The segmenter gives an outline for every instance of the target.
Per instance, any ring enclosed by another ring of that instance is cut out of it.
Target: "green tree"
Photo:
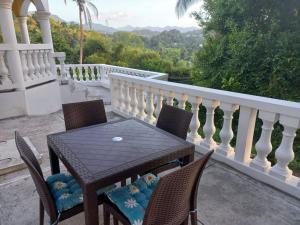
[[[205,40],[202,49],[196,54],[194,62],[195,68],[194,78],[197,84],[215,88],[223,89],[240,92],[277,98],[296,101],[300,101],[300,94],[299,90],[300,82],[300,1],[294,0],[285,1],[275,0],[204,0],[204,11],[194,14],[200,25],[204,27],[205,35]]]

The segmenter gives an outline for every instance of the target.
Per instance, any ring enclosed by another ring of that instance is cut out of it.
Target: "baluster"
[[[12,84],[11,80],[9,78],[9,71],[6,65],[4,57],[4,53],[5,53],[4,51],[0,51],[0,84],[4,86],[7,86]]]
[[[35,79],[34,74],[34,66],[32,62],[32,51],[27,51],[27,55],[28,71],[28,75],[32,80]]]
[[[155,120],[154,113],[155,108],[154,107],[153,95],[153,91],[150,86],[149,88],[148,86],[147,91],[147,118],[146,116],[145,121],[149,123],[150,124],[154,124]]]
[[[188,96],[184,94],[176,94],[176,98],[178,101],[178,107],[185,110],[186,104],[186,102],[188,98]]]
[[[24,81],[27,81],[29,77],[28,74],[27,60],[26,57],[26,51],[21,51],[21,60],[23,71]]]
[[[129,114],[131,111],[131,104],[130,104],[131,102],[129,90],[129,85],[127,81],[124,81],[124,101],[125,105],[124,110],[126,114]]]
[[[271,153],[272,149],[271,138],[274,123],[278,120],[276,114],[274,113],[259,111],[259,115],[258,116],[262,121],[263,123],[262,128],[261,135],[258,141],[255,146],[257,153],[256,157],[251,161],[250,166],[264,172],[268,171],[270,169],[271,163],[268,161],[267,156]]]
[[[51,76],[52,75],[51,71],[51,67],[48,56],[48,51],[50,50],[45,50],[43,55],[44,57],[45,71],[47,76]]]
[[[91,77],[90,75],[91,81],[97,80],[96,79],[95,75],[96,77],[95,72],[95,70],[97,75],[97,67],[96,67],[92,65],[90,67],[91,73]]]
[[[188,140],[196,144],[199,144],[202,140],[201,136],[198,134],[198,130],[200,126],[200,122],[198,117],[199,115],[199,107],[201,103],[202,99],[201,97],[190,97],[190,99],[192,106],[192,110],[193,116],[191,121],[190,128],[191,131],[188,136]]]
[[[167,104],[173,106],[174,102],[174,99],[175,95],[173,91],[170,91],[168,96],[167,97]]]
[[[132,82],[131,85],[131,110],[130,114],[132,117],[136,117],[136,116],[138,113],[138,107],[137,92],[134,82]]]
[[[223,120],[224,118],[223,126],[220,133],[221,143],[218,147],[217,150],[217,152],[228,157],[234,153],[234,151],[230,143],[234,135],[232,129],[232,125],[233,113],[238,109],[238,105],[226,103],[221,103],[220,107],[223,111],[224,113]]]
[[[120,100],[119,109],[120,111],[124,111],[125,105],[124,89],[124,85],[122,81],[123,80],[118,80],[119,88],[119,102]]]
[[[206,121],[204,126],[203,129],[205,136],[205,137],[202,143],[201,144],[208,149],[214,149],[216,146],[216,144],[214,140],[213,141],[213,136],[216,130],[214,123],[214,119],[215,109],[219,104],[219,102],[214,100],[210,100],[204,99],[202,103],[206,108]]]
[[[118,81],[114,79],[111,79],[111,83],[112,87],[111,96],[112,106],[117,109],[120,109],[119,93],[119,90]]]
[[[282,140],[280,145],[276,151],[275,150],[275,154],[277,161],[277,163],[271,168],[270,173],[272,175],[280,179],[285,181],[289,179],[292,175],[292,171],[288,168],[288,164],[294,159],[293,145],[294,139],[296,135],[296,131],[300,126],[300,121],[299,119],[283,115],[280,115],[279,121],[280,121],[284,128]]]
[[[46,76],[47,75],[46,72],[46,67],[44,61],[44,50],[40,50],[38,54],[38,59],[39,63],[38,61],[40,68],[40,73],[42,76]]]
[[[38,60],[38,50],[34,50],[33,53],[33,64],[35,69],[34,72],[37,77],[41,77],[40,68]]]
[[[163,91],[160,89],[159,88],[156,92],[156,107],[155,112],[156,118],[158,118],[163,104]]]
[[[146,115],[145,112],[145,107],[146,107],[144,94],[143,90],[143,86],[141,85],[140,85],[137,90],[138,96],[138,106],[139,112],[137,116],[140,120],[144,120]]]
[[[85,81],[89,81],[89,67],[88,66],[84,66],[84,71],[85,71],[84,75]]]

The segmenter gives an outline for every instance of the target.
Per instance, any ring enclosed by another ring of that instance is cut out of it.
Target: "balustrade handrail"
[[[155,80],[149,80],[145,81],[145,79],[138,77],[128,76],[123,74],[117,73],[111,73],[111,77],[123,80],[129,81],[133,81],[138,84],[143,85],[147,82],[147,86],[151,85],[153,87],[157,89],[161,89],[194,96],[200,96],[204,98],[214,100],[218,100],[223,102],[246,106],[251,108],[255,108],[261,110],[269,112],[279,113],[298,118],[300,118],[300,103],[282,100],[252,95],[240,93],[221,90],[190,85],[172,82],[167,81]]]
[[[13,47],[9,44],[0,44],[0,51],[9,51],[13,50]]]
[[[18,44],[18,50],[44,50],[44,49],[47,50],[52,49],[52,48],[51,44],[29,44],[31,45],[27,44]]]

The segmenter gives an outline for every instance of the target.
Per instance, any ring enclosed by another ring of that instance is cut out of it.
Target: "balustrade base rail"
[[[130,117],[135,117],[154,125],[159,114],[163,104],[176,105],[184,110],[188,104],[193,114],[188,140],[196,144],[197,150],[201,153],[205,153],[211,150],[215,150],[214,158],[256,179],[268,184],[300,199],[300,179],[292,174],[289,164],[294,158],[293,144],[297,129],[300,129],[300,104],[295,102],[291,102],[249,95],[169,82],[143,78],[117,73],[111,73],[110,78],[112,107],[114,112],[123,116]],[[283,127],[281,143],[277,149],[273,149],[271,142],[274,125],[278,123]],[[222,128],[219,133],[220,141],[217,142],[214,137],[216,133],[215,120],[215,113],[217,108],[223,112]],[[254,130],[258,117],[261,121],[261,131],[259,139],[253,147]],[[238,125],[237,132],[234,134],[232,126],[234,112],[238,112]],[[272,166],[267,157],[273,151],[275,151],[276,164]],[[254,147],[257,153],[255,157],[251,158],[251,151]],[[205,116],[205,124],[201,126],[199,118]],[[200,114],[200,107],[205,108],[205,114]],[[235,141],[235,146],[230,145],[234,137]]]

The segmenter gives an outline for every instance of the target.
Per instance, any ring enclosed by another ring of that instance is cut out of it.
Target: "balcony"
[[[123,117],[134,117],[154,125],[163,103],[171,104],[190,111],[194,114],[187,139],[197,145],[197,157],[211,149],[215,151],[213,159],[205,171],[203,179],[199,189],[199,224],[298,224],[300,220],[300,179],[293,175],[288,165],[294,159],[293,142],[300,124],[300,104],[291,102],[187,85],[175,83],[167,81],[167,74],[132,69],[100,64],[96,65],[63,65],[63,54],[55,54],[62,63],[56,67],[60,86],[62,102],[78,101],[101,98],[105,100],[109,120],[116,120]],[[0,176],[1,202],[0,220],[1,224],[37,224],[38,216],[38,197],[27,170],[19,170],[15,172]],[[63,114],[59,111],[49,115],[30,117],[22,117],[0,120],[1,140],[9,140],[13,138],[13,132],[16,128],[26,135],[42,156],[42,167],[45,173],[50,174],[49,162],[45,138],[47,134],[64,130]],[[275,152],[276,164],[272,166],[267,157],[272,150],[271,141],[273,126],[279,122],[283,128],[281,143]],[[84,224],[84,216],[81,214],[61,224]],[[257,142],[253,141],[255,124],[260,120],[262,131]],[[222,128],[216,137],[215,119],[218,115],[223,117]],[[237,131],[233,133],[233,120],[238,121]],[[255,156],[250,153],[254,147],[257,153]],[[201,126],[200,121],[206,121]],[[6,158],[0,161],[10,160]],[[218,111],[223,113],[214,113]]]

